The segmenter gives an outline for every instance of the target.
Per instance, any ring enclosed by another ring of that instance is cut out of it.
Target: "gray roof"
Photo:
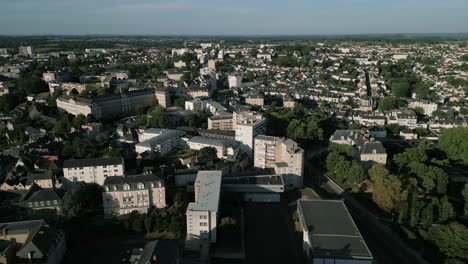
[[[208,145],[221,146],[231,146],[235,147],[239,145],[239,142],[235,141],[236,140],[231,140],[216,138],[200,136],[197,136],[192,138],[188,141],[190,142]]]
[[[98,166],[110,165],[114,165],[123,164],[124,162],[122,156],[117,158],[105,158],[85,159],[80,159],[68,160],[64,161],[63,169],[64,168],[87,167]]]
[[[106,178],[103,185],[106,186],[115,185],[119,187],[125,184],[126,184],[130,185],[130,189],[137,189],[137,184],[139,183],[143,183],[147,188],[148,186],[147,185],[151,183],[160,184],[161,187],[164,187],[164,182],[160,177],[153,174],[140,174],[142,175],[138,175],[116,176],[111,176]],[[121,190],[120,187],[119,190]]]
[[[312,249],[312,253],[315,257],[328,258],[357,259],[372,259],[373,257],[361,235],[343,201],[339,200],[299,200],[298,203],[299,216],[303,225],[304,230],[309,232],[309,237]]]
[[[368,142],[366,143],[365,143],[361,152],[363,154],[373,154],[375,149],[376,154],[386,154],[385,148],[383,146],[381,142]]]
[[[185,135],[185,132],[180,130],[168,129],[164,129],[160,134],[156,136],[137,144],[137,146],[152,147],[156,145],[158,145],[175,138],[181,137]]]
[[[222,171],[199,171],[195,183],[200,185],[199,197],[197,201],[189,204],[187,210],[188,211],[210,211],[214,212],[218,210],[220,197]]]

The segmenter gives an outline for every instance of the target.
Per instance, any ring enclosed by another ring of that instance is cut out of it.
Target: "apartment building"
[[[199,97],[192,100],[186,101],[185,102],[185,110],[196,111],[201,111],[206,109],[206,104],[212,100],[210,97]]]
[[[235,124],[233,120],[233,116],[231,115],[224,115],[220,116],[212,116],[208,118],[208,129],[213,130],[217,130],[234,131],[235,129]]]
[[[68,96],[72,90],[76,90],[79,94],[90,89],[90,85],[86,84],[76,83],[63,83],[53,82],[49,82],[49,91],[51,95],[58,90],[65,91]],[[47,73],[50,74],[55,74],[53,73]],[[42,74],[45,75],[46,73]]]
[[[142,175],[116,176],[107,177],[103,183],[104,190],[102,194],[104,213],[107,216],[113,216],[132,213],[132,211],[137,211],[140,213],[148,213],[149,208],[164,208],[166,205],[166,194],[164,181],[159,177],[153,174],[144,174]]]
[[[170,153],[181,144],[180,139],[182,137],[185,135],[185,131],[170,129],[150,128],[152,129],[145,130],[140,137],[140,143],[135,145],[135,149],[138,154],[148,151],[150,153],[158,152],[161,155],[166,155]]]
[[[295,102],[291,96],[284,96],[283,99],[283,107],[286,108],[291,108],[293,109],[297,107],[297,103]]]
[[[64,161],[63,169],[64,177],[68,180],[72,182],[78,182],[83,181],[89,183],[93,182],[102,185],[107,177],[114,176],[119,176],[124,175],[125,169],[124,163],[124,159],[120,157],[121,158],[108,158],[86,159],[82,159],[68,160]]]
[[[253,157],[254,139],[257,135],[265,134],[266,130],[266,119],[260,113],[254,112],[234,112],[233,122],[235,122],[235,139],[243,144],[242,148],[249,154],[249,157]]]
[[[221,183],[222,171],[199,171],[194,185],[195,193],[195,202],[189,203],[186,211],[187,225],[187,234],[186,247],[192,249],[199,249],[201,243],[205,242],[212,243],[216,242],[218,216],[220,199]]]
[[[342,263],[373,264],[373,258],[372,254],[367,246],[343,201],[339,200],[298,200],[298,212],[299,218],[303,231],[303,251],[308,259],[307,263],[321,264],[330,263]]]
[[[283,175],[285,179],[285,183],[287,187],[291,187],[298,188],[302,187],[303,181],[304,154],[304,150],[299,147],[297,143],[290,139],[263,135],[255,136],[254,155],[254,166],[260,168],[273,168],[277,174]]]

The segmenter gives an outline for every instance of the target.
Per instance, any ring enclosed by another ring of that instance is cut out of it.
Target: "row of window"
[[[29,207],[47,206],[55,205],[59,205],[58,204],[57,200],[52,200],[54,201],[47,201],[33,202],[35,203],[31,202],[28,203]]]

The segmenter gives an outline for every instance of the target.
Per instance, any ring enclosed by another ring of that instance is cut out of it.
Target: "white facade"
[[[63,174],[66,179],[72,182],[79,182],[83,181],[89,183],[96,183],[102,185],[107,177],[112,176],[119,176],[124,175],[125,170],[124,167],[124,162],[123,158],[111,158],[109,159],[96,159],[74,160],[68,160],[64,162]]]
[[[208,241],[212,243],[216,243],[217,225],[222,173],[221,171],[199,171],[194,185],[195,191],[195,202],[189,203],[186,213],[187,223],[187,236],[186,247],[191,248],[197,248],[201,240]]]

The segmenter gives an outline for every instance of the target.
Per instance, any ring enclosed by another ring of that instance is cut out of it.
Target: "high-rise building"
[[[24,56],[32,56],[34,52],[33,48],[31,47],[33,46],[20,46],[19,49],[19,55]]]
[[[217,233],[217,226],[220,197],[222,171],[199,171],[194,184],[195,198],[195,202],[189,203],[186,213],[187,229],[187,236],[186,247],[191,249],[200,248],[200,243],[207,242],[216,243]]]
[[[282,174],[285,178],[285,183],[287,187],[291,187],[298,188],[302,187],[303,181],[304,153],[303,149],[299,147],[297,143],[290,139],[284,138],[261,135],[255,137],[254,156],[254,166],[260,168],[273,168],[277,174]]]
[[[261,113],[254,112],[250,112],[245,111],[245,112],[234,113],[234,118],[233,122],[235,122],[235,139],[243,144],[242,145],[241,148],[249,154],[249,157],[252,157],[253,153],[254,141],[255,136],[263,134],[266,132],[266,120]]]

